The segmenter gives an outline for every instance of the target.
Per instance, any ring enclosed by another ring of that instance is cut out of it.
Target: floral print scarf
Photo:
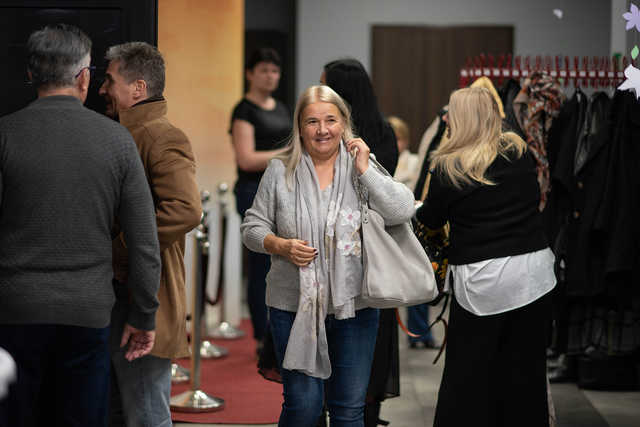
[[[520,92],[514,100],[513,105],[517,120],[526,137],[526,141],[536,161],[538,182],[540,187],[540,196],[539,211],[543,210],[546,204],[548,194],[551,188],[550,174],[546,148],[547,144],[547,135],[553,120],[559,113],[565,98],[562,89],[554,79],[545,73],[536,72],[526,79]]]
[[[300,371],[308,375],[324,379],[329,378],[331,371],[325,325],[325,320],[329,306],[329,297],[334,308],[336,320],[355,317],[355,297],[361,294],[362,280],[361,242],[359,201],[353,182],[353,161],[341,142],[334,168],[334,176],[330,191],[328,211],[326,219],[322,213],[322,195],[311,157],[305,152],[295,172],[296,218],[297,237],[318,250],[318,257],[308,265],[299,269],[300,285],[299,304],[288,342],[282,368]]]

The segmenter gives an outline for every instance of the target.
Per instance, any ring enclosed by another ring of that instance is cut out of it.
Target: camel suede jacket
[[[139,151],[154,202],[161,255],[162,268],[158,299],[160,304],[156,316],[156,338],[151,354],[158,357],[171,358],[189,356],[186,329],[186,305],[184,260],[185,234],[199,224],[202,211],[200,196],[195,177],[195,161],[190,142],[185,134],[166,119],[167,103],[163,98],[159,100],[138,104],[120,113],[120,123],[130,131]],[[121,235],[113,241],[115,279],[122,284],[127,282],[126,245]]]

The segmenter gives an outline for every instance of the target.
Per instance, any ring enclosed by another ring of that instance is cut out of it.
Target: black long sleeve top
[[[454,186],[437,170],[433,173],[428,194],[424,204],[416,213],[417,219],[430,228],[439,228],[449,221],[450,225],[450,245],[449,262],[454,265],[467,264],[489,259],[522,254],[539,250],[548,247],[540,214],[538,210],[539,190],[536,175],[535,163],[531,154],[528,152],[519,158],[512,154],[506,158],[499,155],[487,170],[487,176],[497,185],[468,184],[459,189]]]

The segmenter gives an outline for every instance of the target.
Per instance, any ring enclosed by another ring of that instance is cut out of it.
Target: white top
[[[408,149],[400,153],[398,159],[397,166],[393,177],[398,181],[408,186],[412,191],[414,187],[419,175],[421,164],[419,164],[419,158],[417,154],[413,154]]]
[[[453,275],[455,297],[457,302],[468,311],[476,315],[483,316],[501,313],[522,307],[538,299],[553,289],[556,283],[554,268],[555,257],[551,249],[547,248],[537,251],[515,256],[491,259],[463,265],[450,265],[447,274],[445,285],[446,290],[450,290],[450,280]]]

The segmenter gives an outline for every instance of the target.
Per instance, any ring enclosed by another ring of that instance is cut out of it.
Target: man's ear
[[[89,69],[84,69],[80,74],[77,79],[77,87],[81,90],[86,92],[88,90],[90,82],[90,73]]]
[[[142,79],[139,79],[134,81],[134,98],[139,99],[146,99],[147,97],[147,85],[146,81]]]

